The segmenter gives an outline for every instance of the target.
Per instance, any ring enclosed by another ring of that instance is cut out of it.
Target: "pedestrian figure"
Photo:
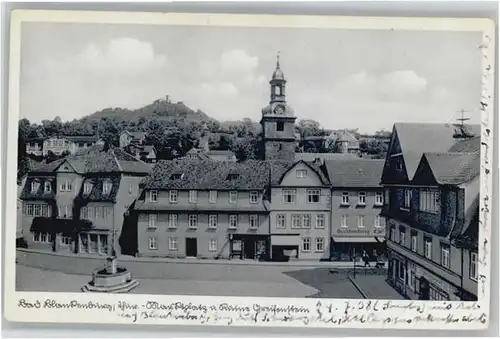
[[[369,257],[366,251],[364,249],[362,256],[362,260],[363,260],[365,264],[364,267],[370,267],[369,258]]]

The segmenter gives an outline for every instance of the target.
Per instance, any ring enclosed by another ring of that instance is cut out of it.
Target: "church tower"
[[[264,160],[270,160],[295,161],[295,150],[296,142],[294,132],[294,126],[296,118],[293,109],[286,104],[286,80],[280,66],[279,53],[277,59],[276,68],[272,75],[270,82],[270,102],[266,107],[262,109],[262,118],[260,122],[262,126],[264,153]]]

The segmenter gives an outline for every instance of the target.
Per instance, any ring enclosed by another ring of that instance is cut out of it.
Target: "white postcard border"
[[[21,27],[23,22],[107,23],[114,24],[223,26],[256,27],[289,27],[337,29],[356,29],[448,31],[473,31],[484,32],[481,46],[483,61],[482,97],[480,102],[482,131],[480,192],[479,265],[478,302],[387,301],[377,300],[231,297],[212,296],[140,295],[28,292],[15,292],[15,255],[16,213],[5,213],[4,309],[6,318],[10,321],[48,323],[94,323],[174,325],[199,325],[295,327],[389,328],[420,329],[485,329],[489,323],[491,267],[491,205],[493,189],[493,170],[494,100],[494,23],[489,19],[347,17],[279,15],[203,14],[69,11],[14,10],[11,17],[9,81],[9,112],[8,116],[6,197],[14,197],[16,190],[17,137],[19,110],[19,93],[21,38]],[[168,317],[162,318],[133,317],[135,307],[145,311],[161,308]],[[16,211],[16,199],[6,198],[6,211]]]

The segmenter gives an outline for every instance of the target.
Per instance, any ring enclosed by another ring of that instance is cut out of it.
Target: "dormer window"
[[[251,191],[250,194],[250,203],[254,203],[252,204],[258,203],[259,197],[259,192],[255,191]]]
[[[87,181],[84,185],[84,194],[90,194],[90,193],[92,189],[92,183],[88,182]]]
[[[52,190],[51,183],[49,181],[45,181],[44,186],[44,192],[46,193],[50,193]]]
[[[239,179],[239,174],[236,173],[232,173],[228,175],[227,180],[235,180]]]
[[[39,182],[35,180],[35,182],[34,180],[31,184],[31,191],[33,192],[37,192],[40,186],[40,183]]]
[[[183,179],[184,175],[183,173],[175,173],[171,175],[171,180],[179,180]]]
[[[103,194],[105,194],[105,195],[110,193],[112,188],[112,184],[109,180],[105,180],[107,181],[104,181],[103,186]]]
[[[159,191],[153,190],[151,191],[150,192],[150,202],[157,202],[158,192]]]

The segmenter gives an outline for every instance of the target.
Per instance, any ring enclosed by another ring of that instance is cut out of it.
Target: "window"
[[[227,176],[227,180],[234,181],[234,180],[238,180],[240,177],[240,175],[236,173],[232,173]]]
[[[33,241],[36,242],[48,243],[52,242],[52,237],[50,233],[44,233],[36,232],[34,233],[33,234]]]
[[[177,228],[178,221],[178,217],[177,214],[169,214],[169,219],[168,227],[171,228]]]
[[[34,213],[33,211],[34,216],[40,216],[41,214],[41,206],[37,204],[35,204],[34,207]]]
[[[237,191],[230,191],[229,194],[229,203],[234,204],[237,202]]]
[[[149,251],[150,250],[156,250],[158,249],[157,238],[155,237],[149,237],[148,242]]]
[[[26,204],[25,207],[25,214],[28,216],[33,216],[33,205],[31,204]]]
[[[342,215],[341,217],[340,226],[346,228],[344,227],[348,227],[348,215]]]
[[[197,215],[189,215],[189,228],[197,228],[197,221],[198,223]]]
[[[71,237],[65,236],[61,236],[60,239],[60,245],[66,246],[70,245],[72,241]]]
[[[449,268],[450,266],[450,246],[447,244],[443,244],[442,242],[441,247],[441,265],[444,267]]]
[[[277,214],[276,219],[276,227],[279,228],[286,228],[286,215],[284,214]]]
[[[218,220],[218,216],[216,215],[209,215],[208,227],[213,229],[216,228],[217,228]]]
[[[169,237],[168,240],[168,250],[171,251],[177,251],[178,249],[178,245],[177,238]]]
[[[33,181],[31,184],[31,191],[33,192],[37,192],[39,188],[40,184],[38,181]]]
[[[363,215],[359,215],[357,218],[358,222],[358,227],[360,228],[364,228],[365,224],[364,223],[364,217]]]
[[[322,238],[316,238],[315,241],[315,251],[319,252],[323,252],[324,250],[324,238],[320,237]]]
[[[432,240],[433,239],[425,237],[427,238],[424,238],[424,252],[425,258],[433,260],[432,259]]]
[[[238,216],[236,215],[230,215],[229,218],[229,228],[237,228],[238,224]]]
[[[470,279],[477,281],[478,277],[478,254],[474,252],[470,252],[469,274]]]
[[[316,228],[320,228],[321,229],[325,228],[325,215],[323,214],[317,214],[316,217]]]
[[[278,121],[277,124],[277,131],[284,131],[284,122],[280,121]]]
[[[68,180],[67,182],[66,180],[66,190],[68,191],[72,191],[72,182]]]
[[[109,194],[111,192],[112,184],[110,181],[105,181],[103,184],[103,194]]]
[[[410,270],[409,281],[407,285],[412,291],[416,291],[416,279],[415,272]]]
[[[257,191],[251,191],[250,194],[250,203],[254,203],[254,204],[258,202],[259,194]]]
[[[362,206],[366,205],[366,192],[359,192],[358,195],[358,205],[362,205]]]
[[[440,209],[439,205],[440,201],[439,192],[435,190],[421,190],[420,193],[420,211],[428,212],[433,213],[438,213]]]
[[[95,218],[98,219],[99,219],[101,215],[101,211],[102,211],[100,206],[96,206],[95,209]]]
[[[349,193],[347,192],[342,192],[342,199],[341,204],[344,205],[349,205]]]
[[[389,239],[394,242],[395,242],[395,228],[393,227],[391,227],[389,233]]]
[[[94,207],[90,206],[88,208],[88,217],[90,218],[94,218],[95,216],[95,211]]]
[[[311,228],[311,215],[309,214],[304,214],[303,217],[303,227],[306,228]]]
[[[88,217],[88,207],[82,207],[80,211],[80,219],[87,219]]]
[[[404,209],[410,209],[412,196],[412,191],[409,189],[405,189],[404,192],[404,197],[402,207]]]
[[[302,241],[302,250],[303,252],[307,252],[311,251],[311,238],[303,238]]]
[[[131,194],[133,193],[133,184],[131,183],[129,184],[128,193]]]
[[[45,181],[44,184],[44,192],[46,193],[50,193],[52,190],[51,183],[49,181]]]
[[[296,170],[296,177],[299,178],[306,178],[307,176],[307,170],[303,169],[298,169],[300,170]]]
[[[406,231],[404,229],[400,229],[400,233],[399,242],[400,245],[405,246],[406,240],[405,235],[406,237]]]
[[[249,218],[250,224],[250,228],[258,228],[258,216],[256,215],[250,215]]]
[[[158,195],[158,191],[154,190],[153,190],[151,191],[150,192],[150,202],[157,202]]]
[[[177,203],[178,201],[178,191],[176,190],[170,190],[169,193],[169,202],[172,203]]]
[[[375,199],[375,205],[378,206],[382,206],[384,204],[384,200],[383,193],[381,192],[376,192]]]
[[[418,234],[416,232],[412,232],[411,235],[411,249],[413,252],[417,252],[418,246]]]
[[[88,182],[87,181],[84,185],[84,194],[90,194],[92,189],[92,184]]]
[[[443,292],[431,286],[430,285],[429,292],[429,300],[440,301],[448,301],[449,299],[449,297]]]
[[[217,191],[209,191],[209,203],[216,203],[217,201]]]
[[[175,173],[171,175],[171,180],[179,180],[183,178],[183,174],[181,173]],[[192,157],[190,158],[195,158],[198,156],[195,154],[190,156]]]
[[[377,228],[385,227],[385,218],[379,215],[376,215],[375,218],[375,222],[374,226]]]
[[[197,201],[197,191],[193,190],[190,190],[189,193],[189,202],[192,203],[196,203]]]
[[[404,262],[400,261],[398,261],[399,265],[399,279],[404,281],[405,279],[405,271],[406,271],[405,269]]]
[[[216,252],[217,250],[217,239],[210,239],[209,242],[209,251],[212,252]]]
[[[158,215],[156,214],[149,214],[148,227],[149,228],[155,228],[157,227],[158,219]]]
[[[289,204],[295,204],[296,202],[296,190],[294,189],[283,189],[282,191],[283,201],[284,203]]]
[[[306,192],[307,198],[307,202],[310,203],[319,203],[320,201],[320,190],[318,189],[308,189]]]
[[[300,214],[292,214],[291,219],[292,217],[292,228],[302,228],[302,218]]]

